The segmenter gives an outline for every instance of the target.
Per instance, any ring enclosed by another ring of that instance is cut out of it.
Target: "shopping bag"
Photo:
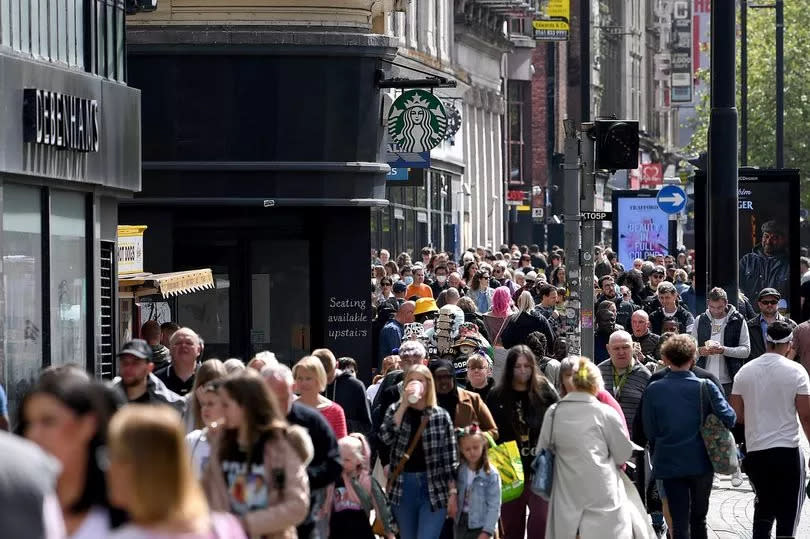
[[[497,445],[489,434],[484,433],[490,444],[489,453],[489,460],[499,473],[502,484],[502,503],[510,502],[518,498],[522,495],[524,487],[524,472],[520,454],[516,441],[510,441]]]

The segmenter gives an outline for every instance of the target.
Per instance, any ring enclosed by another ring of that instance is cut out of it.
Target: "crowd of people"
[[[372,261],[377,362],[373,373],[359,373],[356,361],[321,347],[288,367],[267,350],[247,360],[204,358],[204,340],[191,328],[146,322],[139,338],[125,343],[117,353],[117,379],[109,383],[90,378],[79,366],[45,368],[8,424],[15,434],[0,434],[0,521],[10,537],[93,539],[369,538],[463,539],[708,537],[706,519],[718,458],[706,425],[734,434],[743,469],[725,470],[741,485],[744,471],[756,494],[753,537],[795,537],[805,489],[804,458],[799,447],[800,428],[810,435],[810,383],[802,354],[810,355],[807,322],[798,325],[779,312],[780,292],[768,287],[759,292],[754,305],[742,297],[740,306],[729,305],[725,290],[712,288],[705,313],[690,308],[689,254],[644,261],[625,271],[607,248],[595,251],[597,302],[594,359],[569,354],[561,312],[566,302],[564,254],[506,246],[500,251],[468,250],[457,263],[447,254],[425,249],[415,265],[405,253],[395,263],[383,249]],[[555,455],[549,492],[536,488],[542,453]]]

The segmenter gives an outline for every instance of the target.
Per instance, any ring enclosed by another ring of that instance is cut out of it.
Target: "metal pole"
[[[783,0],[776,0],[776,111],[776,168],[780,169],[784,168],[784,9]]]
[[[740,0],[741,4],[740,24],[741,26],[741,87],[740,134],[740,163],[742,167],[747,166],[748,162],[748,71],[747,22],[748,0]]]
[[[736,9],[735,2],[711,2],[711,110],[709,131],[708,186],[708,253],[709,287],[721,287],[726,290],[730,304],[738,305],[739,276],[738,271],[738,241],[739,229],[738,204],[737,111],[735,107],[735,66]]]
[[[596,307],[594,303],[594,289],[593,285],[594,271],[593,249],[595,242],[595,221],[590,220],[581,222],[582,237],[581,298],[582,307],[581,314],[581,333],[582,355],[594,359],[594,314]],[[582,148],[582,171],[583,177],[581,199],[581,212],[591,212],[595,210],[595,143],[591,133],[594,123],[583,123],[581,132]]]
[[[565,192],[564,201],[564,231],[566,262],[566,279],[568,290],[567,307],[564,321],[569,355],[579,355],[581,347],[580,310],[581,299],[580,294],[580,189],[579,166],[579,143],[578,134],[573,120],[564,120],[565,140],[564,187]]]

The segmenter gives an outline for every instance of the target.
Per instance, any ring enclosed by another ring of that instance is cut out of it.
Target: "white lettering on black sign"
[[[85,152],[99,152],[99,105],[97,100],[81,98],[59,93],[37,89],[24,89],[23,110],[23,141]]]
[[[341,298],[333,296],[329,298],[327,322],[328,326],[328,337],[333,339],[364,338],[368,337],[368,325],[369,319],[367,311],[368,301],[359,299]]]

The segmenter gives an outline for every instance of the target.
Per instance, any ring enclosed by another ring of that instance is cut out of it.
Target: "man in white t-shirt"
[[[747,452],[743,465],[756,494],[753,527],[753,539],[769,538],[775,520],[777,537],[795,537],[805,492],[805,469],[803,456],[799,447],[799,424],[797,412],[806,436],[810,437],[810,380],[806,371],[800,364],[786,358],[792,346],[792,327],[785,322],[776,320],[768,327],[766,335],[766,353],[743,366],[735,376],[730,401],[737,414],[738,422],[744,422]]]

